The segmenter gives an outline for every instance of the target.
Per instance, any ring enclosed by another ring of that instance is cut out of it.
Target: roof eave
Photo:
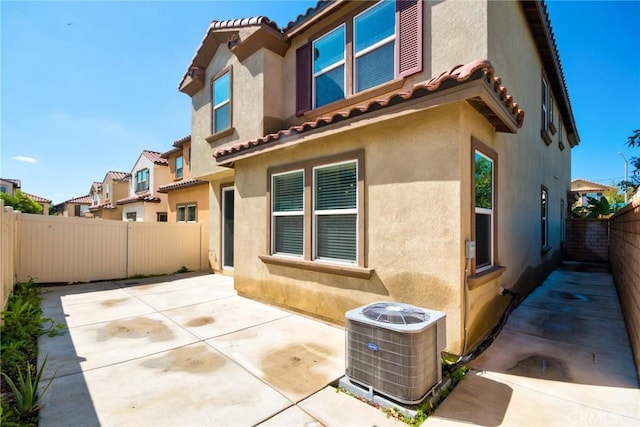
[[[564,119],[564,123],[567,128],[568,140],[569,144],[572,148],[579,144],[580,140],[567,89],[566,84],[555,41],[553,36],[544,1],[520,0],[520,4],[524,13],[538,51],[541,57],[541,61],[550,83],[556,96],[556,100]]]

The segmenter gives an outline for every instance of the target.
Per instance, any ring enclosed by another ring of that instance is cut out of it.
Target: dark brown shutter
[[[311,93],[312,79],[311,56],[311,43],[308,43],[297,49],[296,54],[296,115],[300,116],[305,112],[311,110]]]
[[[422,71],[423,54],[423,6],[421,0],[396,0],[396,16],[398,32],[397,43],[398,73],[399,77],[405,77],[418,72]]]

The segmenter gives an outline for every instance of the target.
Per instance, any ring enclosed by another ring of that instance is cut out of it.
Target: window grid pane
[[[279,254],[285,254],[303,256],[303,242],[304,238],[303,225],[303,215],[293,215],[291,216],[276,216],[274,219],[274,253]]]
[[[185,222],[185,207],[183,206],[178,206],[177,209],[177,222]]]
[[[189,205],[191,206],[187,206],[187,221],[190,222],[194,222],[198,219],[197,218],[196,212],[197,214],[196,206],[194,205]]]
[[[356,59],[356,91],[359,92],[379,85],[393,79],[395,70],[394,62],[395,48],[395,42],[390,42]]]
[[[357,259],[357,169],[356,162],[349,162],[314,168],[314,209],[315,249],[314,258],[319,259],[356,263]]]
[[[482,269],[493,265],[493,219],[494,169],[494,165],[493,160],[476,151],[475,154],[475,175],[474,179],[475,195],[475,230],[476,252],[476,269]]]
[[[369,9],[354,19],[355,25],[355,49],[356,53],[390,36],[395,34],[395,2],[391,1],[384,1]]]
[[[357,187],[356,166],[355,162],[351,162],[324,167],[315,169],[315,195],[315,210],[351,209],[357,207]]]
[[[348,215],[316,215],[316,258],[321,259],[356,262],[357,250],[357,214],[350,214]]]
[[[303,212],[304,198],[304,174],[302,170],[283,174],[272,176],[272,210],[273,214],[272,231],[272,251],[276,254],[283,254],[299,256],[303,256],[304,240],[304,216]]]

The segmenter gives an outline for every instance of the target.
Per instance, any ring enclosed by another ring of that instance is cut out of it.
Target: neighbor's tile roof
[[[131,175],[127,172],[109,171],[108,174],[114,181],[126,181],[130,176]]]
[[[508,93],[505,87],[501,86],[501,80],[494,75],[495,70],[488,60],[477,60],[465,65],[459,65],[425,82],[416,84],[409,91],[401,90],[391,93],[384,98],[371,101],[367,103],[354,106],[345,111],[337,111],[313,121],[307,122],[252,140],[218,148],[213,152],[213,157],[217,159],[279,140],[292,135],[299,134],[323,127],[344,120],[427,95],[439,89],[445,83],[459,84],[469,80],[478,72],[483,72],[485,78],[501,101],[503,105],[510,113],[516,122],[518,127],[521,127],[524,120],[524,112]]]
[[[153,196],[148,192],[138,194],[121,199],[117,201],[117,204],[125,204],[139,202],[145,202],[160,203],[161,199],[157,197]]]
[[[52,202],[51,200],[35,195],[29,193],[23,192],[22,193],[34,201],[40,203],[46,203],[51,204]]]
[[[202,59],[202,52],[206,51],[207,40],[212,33],[218,30],[233,30],[245,27],[264,25],[270,27],[279,34],[282,34],[282,30],[278,27],[276,23],[272,21],[267,17],[263,16],[255,16],[253,17],[222,21],[212,20],[192,59],[178,86],[179,89],[187,77],[190,70],[194,67],[198,67],[205,68],[208,64],[203,63]]]
[[[89,210],[93,212],[98,210],[109,209],[116,209],[116,205],[115,207],[112,203],[105,203],[98,205],[89,207]]]
[[[142,154],[154,163],[157,164],[161,164],[168,165],[168,161],[167,159],[162,157],[162,153],[148,150],[143,150]]]
[[[173,148],[161,154],[163,158],[167,158],[171,155],[182,151],[182,147],[187,143],[191,141],[191,135],[187,136],[177,140],[171,145],[175,148]]]
[[[205,184],[209,182],[191,178],[160,186],[158,189],[158,192],[165,193],[171,191],[190,187]]]
[[[84,195],[86,196],[82,196],[70,199],[64,202],[64,203],[69,204],[92,204],[93,201],[90,195]]]
[[[578,178],[571,181],[571,190],[575,192],[592,192],[603,191],[613,189],[615,191],[616,187],[598,183],[596,182],[580,178]]]
[[[333,3],[333,0],[319,0],[314,7],[309,7],[303,14],[299,14],[294,20],[289,22],[283,29],[283,32],[287,32],[298,25],[308,20],[318,12],[323,9],[329,4]]]

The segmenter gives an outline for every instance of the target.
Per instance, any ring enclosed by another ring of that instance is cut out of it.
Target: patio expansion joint
[[[560,396],[554,393],[546,393],[531,387],[510,381],[510,380],[493,375],[494,371],[480,370],[471,368],[469,373],[476,372],[485,377],[490,379],[508,384],[511,388],[515,389],[519,388],[540,395],[549,396],[562,401],[578,405],[586,409],[596,410],[637,422],[640,421],[640,418],[638,418],[613,411],[603,407],[599,407],[585,404],[578,400],[567,399],[566,397]],[[549,387],[552,391],[553,387]]]

